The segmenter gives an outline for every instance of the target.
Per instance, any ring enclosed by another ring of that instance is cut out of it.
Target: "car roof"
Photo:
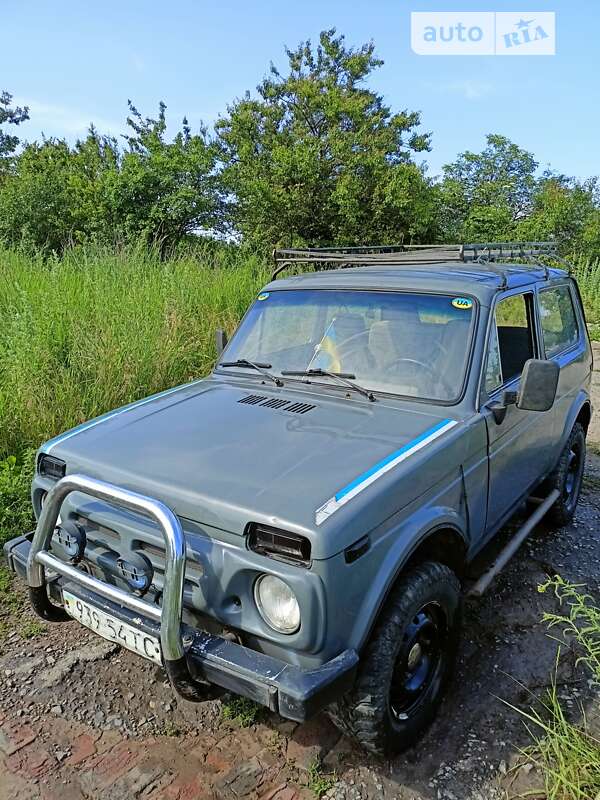
[[[429,292],[472,295],[481,303],[487,306],[499,290],[523,287],[541,282],[553,282],[567,278],[568,274],[565,270],[534,265],[504,263],[484,264],[448,262],[429,265],[412,265],[392,266],[384,264],[322,270],[276,279],[263,288],[269,291],[297,289],[368,289],[372,290]]]

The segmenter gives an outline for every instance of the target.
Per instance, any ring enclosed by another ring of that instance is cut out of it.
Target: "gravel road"
[[[265,800],[300,800],[320,794],[335,799],[394,798],[401,800],[495,800],[540,787],[540,776],[520,751],[531,742],[519,714],[510,705],[525,709],[548,687],[557,657],[557,645],[540,621],[544,611],[556,608],[555,598],[536,589],[550,575],[557,574],[586,586],[600,600],[600,413],[590,433],[590,453],[582,498],[574,524],[558,531],[539,526],[484,598],[466,603],[463,639],[457,673],[437,720],[417,747],[389,763],[371,759],[338,734],[325,716],[299,726],[266,712],[245,727],[236,720],[225,720],[221,701],[192,705],[175,698],[158,668],[90,634],[76,624],[37,626],[25,603],[8,616],[8,627],[0,640],[0,800],[122,798],[153,800],[188,800],[204,798],[261,798]],[[598,698],[585,673],[575,665],[575,652],[566,646],[558,662],[557,679],[566,708],[576,714],[580,702],[588,709],[598,708]],[[596,408],[600,408],[600,372],[595,373]],[[321,770],[309,769],[316,757],[322,761]]]

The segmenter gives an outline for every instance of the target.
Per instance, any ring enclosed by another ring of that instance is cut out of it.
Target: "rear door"
[[[565,428],[570,411],[579,393],[589,380],[591,371],[591,355],[585,331],[585,324],[577,297],[575,286],[570,281],[538,288],[538,303],[542,346],[546,357],[557,362],[560,368],[560,374],[554,410],[556,438],[558,442]]]
[[[539,357],[540,349],[537,332],[534,290],[525,291],[511,291],[498,296],[490,325],[486,359],[482,384],[482,409],[487,425],[489,468],[487,530],[498,528],[549,467],[552,456],[554,413],[519,410],[514,404],[509,406],[502,422],[497,422],[491,410],[492,404],[501,400],[504,391],[518,391],[523,367],[527,359]]]

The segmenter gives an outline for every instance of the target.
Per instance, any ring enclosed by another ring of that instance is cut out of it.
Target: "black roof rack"
[[[301,266],[311,264],[316,271],[368,265],[389,266],[424,266],[451,262],[474,263],[486,267],[503,278],[503,285],[506,285],[507,276],[496,262],[517,259],[529,262],[533,266],[543,267],[548,277],[548,267],[544,260],[554,260],[567,263],[557,255],[557,243],[550,241],[542,242],[502,242],[432,245],[412,245],[293,249],[277,249],[272,252],[276,267],[272,275],[273,280],[287,268],[297,265]]]

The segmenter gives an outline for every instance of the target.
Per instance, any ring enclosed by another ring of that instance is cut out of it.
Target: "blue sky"
[[[2,46],[0,52],[0,85],[30,107],[31,121],[21,127],[23,137],[64,136],[73,142],[93,120],[101,132],[123,132],[129,97],[144,114],[152,115],[161,99],[167,103],[169,119],[175,124],[186,113],[193,127],[201,118],[210,125],[232,99],[255,87],[272,62],[285,66],[284,45],[293,46],[305,38],[316,39],[320,30],[334,26],[355,46],[372,39],[385,63],[370,82],[394,109],[421,110],[424,130],[433,131],[433,151],[426,157],[433,175],[462,149],[482,149],[486,132],[501,132],[535,154],[543,167],[549,165],[561,172],[582,177],[600,173],[600,69],[600,4],[595,0],[493,3],[384,0],[305,0],[293,3],[271,0],[173,0],[169,3],[150,0],[105,0],[93,3],[82,0],[4,0],[2,7]],[[428,57],[413,55],[410,45],[410,11],[448,11],[458,9],[462,11],[511,11],[523,9],[532,17],[535,11],[557,11],[557,55],[548,57]]]

